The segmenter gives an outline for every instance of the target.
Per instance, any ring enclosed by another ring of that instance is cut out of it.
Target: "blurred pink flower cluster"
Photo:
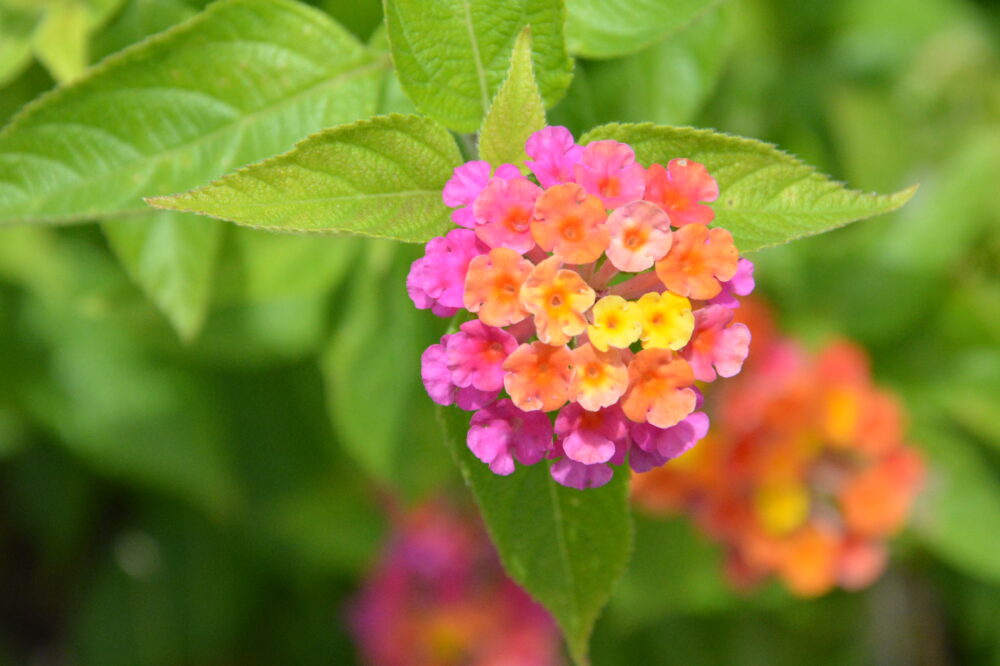
[[[363,662],[377,666],[555,666],[563,664],[560,635],[550,615],[505,575],[495,552],[475,514],[463,514],[442,501],[425,503],[396,520],[395,530],[350,610],[350,622]]]

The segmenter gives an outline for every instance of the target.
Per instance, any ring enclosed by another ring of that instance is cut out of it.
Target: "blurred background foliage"
[[[196,218],[197,249],[178,249],[174,224],[153,228],[156,242],[141,242],[129,221],[61,229],[36,227],[0,229],[0,664],[91,664],[354,663],[357,658],[343,623],[343,608],[376,555],[384,535],[387,497],[410,503],[460,485],[417,377],[420,351],[442,333],[442,322],[411,308],[403,278],[420,248],[366,240],[268,235]],[[747,597],[728,590],[719,574],[720,553],[683,522],[637,520],[636,559],[595,632],[594,663],[885,664],[1000,664],[1000,199],[1000,6],[969,0],[732,0],[715,4],[687,28],[638,53],[612,60],[578,62],[573,86],[549,119],[579,132],[599,123],[621,120],[704,126],[768,140],[859,189],[893,191],[919,181],[918,196],[899,213],[756,254],[759,290],[778,308],[784,329],[814,346],[836,335],[849,335],[871,351],[878,381],[902,394],[910,410],[912,439],[931,463],[931,476],[908,533],[893,544],[893,565],[872,589],[798,602],[774,585]],[[185,0],[0,0],[0,118],[4,123],[24,104],[102,57],[192,15],[205,3]],[[375,49],[385,45],[378,0],[328,0],[316,3]],[[409,109],[392,77],[384,82],[380,111]]]

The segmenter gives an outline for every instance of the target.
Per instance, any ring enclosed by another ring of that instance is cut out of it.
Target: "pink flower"
[[[445,205],[457,209],[452,212],[452,220],[458,225],[469,228],[474,227],[474,218],[472,208],[472,204],[490,181],[491,167],[489,163],[484,161],[470,161],[454,169],[452,178],[446,183],[442,193],[442,197]],[[516,166],[509,164],[504,164],[496,169],[495,177],[506,180],[521,176],[520,171]]]
[[[569,130],[560,126],[545,128],[534,133],[526,142],[526,153],[535,161],[526,161],[525,164],[534,174],[544,189],[556,184],[573,182],[574,167],[579,160],[584,148],[576,144]]]
[[[722,288],[721,293],[707,302],[711,304],[724,306],[728,308],[739,308],[739,301],[734,296],[746,296],[752,293],[755,287],[754,272],[754,265],[750,260],[742,258],[738,261],[736,273],[732,279],[720,283]]]
[[[496,177],[486,187],[474,202],[473,209],[477,236],[491,248],[509,248],[523,255],[536,246],[530,228],[536,199],[541,195],[542,189],[525,178],[514,178],[507,181]]]
[[[695,312],[695,326],[691,341],[681,353],[691,366],[696,380],[706,382],[715,380],[717,374],[723,377],[732,377],[739,373],[748,354],[751,335],[746,325],[739,323],[729,325],[734,316],[732,309],[718,305],[709,305]]]
[[[421,356],[421,376],[428,394],[435,403],[446,406],[454,404],[467,411],[479,409],[493,401],[499,395],[499,390],[487,391],[480,390],[472,386],[458,387],[452,379],[452,370],[448,363],[447,345],[453,334],[443,336],[440,343],[428,347]]]
[[[514,459],[525,465],[536,464],[552,449],[552,425],[544,412],[525,412],[519,409],[508,399],[502,399],[476,412],[472,417],[467,443],[473,454],[482,461],[489,464],[491,471],[499,475],[510,475],[514,470]]]
[[[568,459],[588,465],[607,462],[615,455],[617,447],[625,446],[628,433],[627,421],[620,408],[616,406],[604,408],[597,411],[587,411],[579,403],[571,403],[561,409],[555,421],[555,432]]]
[[[431,239],[426,245],[425,256],[413,262],[406,283],[408,294],[418,309],[430,309],[437,316],[450,317],[463,307],[466,275],[472,259],[487,252],[488,248],[477,240],[475,233],[471,230],[453,229],[444,236]]]
[[[647,423],[630,423],[630,434],[635,445],[633,449],[633,456],[636,449],[649,453],[654,453],[663,458],[665,462],[681,455],[693,447],[696,443],[707,435],[709,424],[709,417],[703,412],[694,412],[677,424],[668,428],[659,428]]]
[[[503,387],[504,377],[503,362],[518,346],[517,339],[502,329],[485,325],[479,319],[462,324],[459,332],[449,336],[445,347],[447,354],[447,364],[451,371],[451,381],[460,388],[470,387],[487,392],[499,391]]]
[[[554,462],[550,469],[551,475],[555,481],[564,486],[575,488],[581,490],[600,487],[608,483],[613,475],[613,470],[609,465],[601,463],[588,465],[580,463],[566,457]]]
[[[645,169],[635,161],[634,151],[626,144],[610,140],[593,142],[585,147],[578,164],[573,167],[576,180],[587,192],[600,198],[607,209],[613,209],[632,201],[642,199],[645,191]]]
[[[672,241],[669,217],[657,205],[644,201],[632,201],[613,211],[607,221],[607,228],[610,234],[610,242],[606,252],[608,258],[614,267],[621,271],[637,273],[651,268],[655,262],[663,258],[670,249]]]
[[[643,198],[658,205],[670,216],[671,222],[676,228],[689,224],[709,224],[714,218],[714,212],[711,207],[697,202],[713,202],[719,197],[719,186],[702,164],[686,159],[672,159],[665,170],[660,164],[652,164],[646,175],[646,186]]]

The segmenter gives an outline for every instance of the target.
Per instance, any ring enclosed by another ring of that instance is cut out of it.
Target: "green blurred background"
[[[185,343],[174,330],[196,330],[199,317],[168,289],[155,308],[119,261],[130,245],[95,226],[0,229],[0,664],[319,664],[356,662],[342,611],[378,551],[386,530],[383,507],[391,496],[408,503],[460,485],[419,382],[419,355],[442,331],[441,321],[413,309],[404,290],[405,274],[421,248],[353,239],[276,236],[225,226],[215,262],[194,284],[210,307],[201,332]],[[639,518],[635,560],[595,633],[595,664],[1000,664],[1000,148],[1000,7],[985,0],[730,0],[657,46],[620,60],[578,63],[573,88],[549,118],[578,132],[611,120],[691,124],[769,140],[858,189],[892,191],[919,181],[918,196],[899,213],[755,255],[761,292],[776,306],[785,329],[814,345],[841,333],[869,348],[879,382],[900,392],[910,408],[912,438],[930,460],[931,476],[909,531],[893,543],[891,570],[869,590],[798,602],[773,585],[748,598],[728,591],[719,574],[720,553],[681,522],[655,523]],[[202,3],[179,0],[0,0],[0,119],[93,61],[195,13]],[[377,1],[331,0],[317,3],[366,41],[382,18]],[[151,252],[130,261],[149,279],[169,279],[168,259]],[[406,109],[407,102],[391,88],[383,101],[388,109]]]

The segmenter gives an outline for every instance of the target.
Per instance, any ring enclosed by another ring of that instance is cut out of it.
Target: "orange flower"
[[[561,268],[562,263],[558,257],[552,256],[538,264],[525,279],[520,291],[520,301],[526,311],[533,314],[539,340],[547,344],[559,345],[568,343],[571,338],[584,332],[588,326],[584,314],[594,303],[596,296],[594,291],[575,271]]]
[[[629,365],[629,388],[622,400],[623,411],[630,420],[640,423],[648,422],[657,427],[666,428],[677,424],[694,410],[696,402],[693,373],[688,363],[668,350],[660,349],[647,349],[639,352]]]
[[[608,246],[610,239],[609,232],[605,225],[607,214],[603,203],[597,197],[590,195],[578,184],[567,183],[550,187],[536,201],[533,219],[531,223],[531,233],[542,249],[571,264],[585,264],[597,260]]]
[[[570,389],[570,400],[575,400],[586,410],[595,411],[612,405],[617,402],[628,386],[629,376],[620,350],[613,348],[603,352],[599,351],[591,344],[587,343],[571,351],[573,371]]]
[[[523,411],[551,411],[559,408],[567,402],[572,374],[572,354],[566,346],[553,346],[537,342],[528,344],[522,344],[507,358],[503,366],[505,372],[504,385],[514,404]]]
[[[720,228],[709,229],[702,224],[690,224],[675,231],[673,244],[666,256],[655,264],[656,274],[669,290],[679,295],[699,300],[711,299],[721,292],[721,282],[731,280],[736,273],[739,253],[729,232]]]
[[[841,490],[839,497],[845,523],[855,532],[863,536],[880,537],[891,535],[901,527],[909,512],[915,489],[920,485],[923,475],[923,462],[911,449],[900,448],[849,480]]]
[[[828,591],[836,581],[838,556],[840,543],[837,534],[811,522],[801,530],[795,533],[785,545],[782,559],[779,566],[779,574],[794,594],[805,597],[819,596]]]
[[[532,263],[512,250],[505,248],[492,249],[488,254],[475,257],[470,264],[465,283],[464,302],[466,309],[472,312],[477,312],[481,321],[489,326],[507,326],[527,318],[528,314],[521,305],[519,294],[522,285],[533,269]]]

